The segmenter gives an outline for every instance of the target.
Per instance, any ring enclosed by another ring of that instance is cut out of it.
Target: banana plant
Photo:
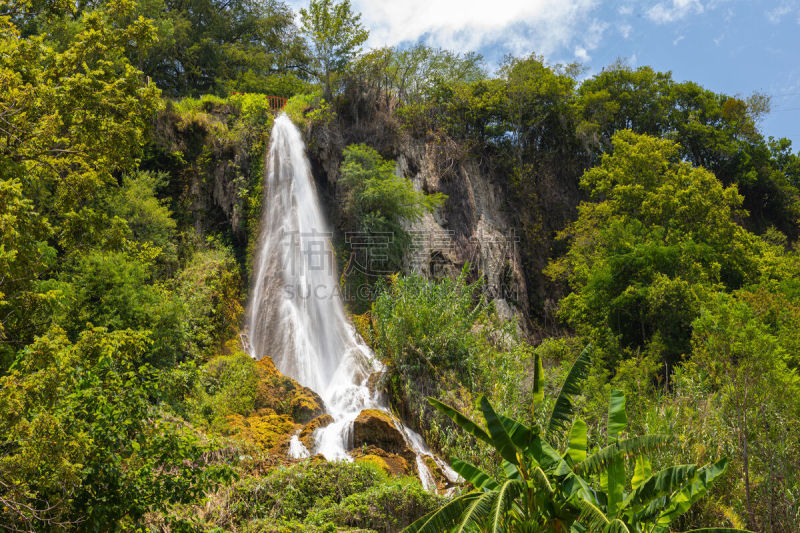
[[[621,391],[613,390],[610,397],[607,424],[607,444],[590,459],[575,465],[574,472],[598,489],[582,494],[583,498],[574,502],[581,510],[579,518],[571,527],[575,533],[664,533],[671,531],[670,524],[706,494],[714,480],[724,473],[728,462],[725,458],[701,467],[694,465],[675,465],[653,473],[650,461],[644,454],[634,457],[632,476],[629,483],[626,468],[626,458],[618,449],[617,444],[628,425],[625,406],[627,400]],[[709,528],[693,531],[708,533],[728,533],[739,530],[720,528]],[[575,435],[578,448],[586,444],[585,432]]]
[[[695,467],[652,474],[645,453],[667,443],[666,437],[655,435],[641,437],[621,438],[627,424],[624,395],[616,391],[612,395],[609,410],[609,427],[606,446],[588,454],[587,424],[581,418],[574,418],[575,401],[591,364],[591,348],[587,347],[576,360],[564,381],[546,423],[529,426],[499,414],[486,398],[481,398],[479,406],[483,421],[482,426],[455,409],[433,398],[427,398],[432,405],[470,435],[492,447],[500,456],[505,477],[496,479],[471,463],[456,459],[451,460],[452,468],[473,486],[471,490],[455,498],[441,508],[419,519],[404,530],[408,533],[470,532],[475,531],[519,533],[660,533],[668,531],[668,524],[685,511],[707,491],[709,484],[724,471],[725,461],[699,469]],[[544,383],[542,363],[537,355],[534,366],[533,407],[536,413],[544,400]],[[546,438],[569,428],[566,450],[560,453],[547,442]],[[633,489],[626,494],[625,462],[632,458],[636,466],[632,481]],[[734,529],[697,530],[706,533],[732,533]]]

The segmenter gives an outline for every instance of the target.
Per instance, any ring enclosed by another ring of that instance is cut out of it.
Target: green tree
[[[692,82],[675,82],[670,73],[655,72],[651,67],[631,68],[621,62],[588,79],[577,90],[576,107],[580,120],[577,134],[595,154],[610,150],[613,133],[623,129],[630,129],[637,133],[663,137],[679,143],[681,155],[697,166],[703,166],[715,174],[725,185],[736,184],[744,198],[743,206],[748,212],[746,220],[747,227],[760,233],[772,225],[792,238],[798,236],[796,223],[800,214],[800,194],[794,181],[796,163],[788,163],[793,158],[788,140],[766,141],[758,130],[758,122],[769,109],[769,99],[757,93],[745,99],[712,92]]]
[[[739,226],[733,218],[742,216],[742,198],[733,186],[725,188],[709,171],[681,161],[679,147],[671,142],[622,130],[613,136],[614,153],[603,156],[601,164],[583,174],[581,183],[595,201],[582,203],[578,208],[579,216],[561,235],[571,243],[565,257],[551,263],[547,271],[553,278],[567,281],[574,292],[561,301],[561,314],[580,332],[598,341],[598,347],[620,347],[624,350],[648,349],[671,365],[690,352],[691,323],[698,316],[702,303],[718,290],[734,290],[764,278],[786,275],[779,267],[781,252]]]
[[[350,252],[349,265],[345,270],[346,275],[354,270],[365,276],[372,276],[399,271],[402,266],[403,257],[410,243],[410,237],[403,224],[417,221],[425,214],[442,205],[446,197],[440,193],[426,194],[416,190],[410,180],[397,174],[394,162],[383,159],[375,149],[363,144],[348,146],[343,153],[344,158],[340,168],[341,176],[339,182],[342,192],[342,209],[344,230],[350,242],[346,243]]]
[[[0,291],[4,294],[0,308],[0,322],[3,326],[0,348],[6,361],[10,360],[14,351],[31,341],[42,325],[38,313],[59,295],[44,288],[41,282],[50,278],[59,261],[88,246],[121,241],[125,228],[106,214],[106,201],[119,173],[132,171],[141,152],[149,122],[159,104],[156,86],[146,83],[124,54],[132,43],[145,48],[153,39],[152,25],[140,18],[119,26],[115,21],[129,16],[136,6],[125,0],[81,15],[75,22],[71,40],[62,47],[54,47],[41,35],[24,35],[7,17],[0,20],[0,113],[4,124],[0,147],[0,201],[3,205],[0,263]],[[47,9],[56,8],[57,3],[47,3]]]
[[[343,71],[348,64],[354,59],[367,39],[369,33],[360,23],[360,15],[352,12],[349,0],[311,0],[307,9],[300,9],[301,29],[310,42],[312,52],[314,73],[324,85],[324,96],[331,97],[335,76]]]
[[[233,2],[218,0],[139,0],[137,14],[153,20],[157,30],[158,42],[146,49],[133,48],[128,51],[131,61],[170,96],[197,96],[208,93],[221,94],[230,91],[250,91],[288,97],[303,88],[308,64],[307,49],[293,22],[294,14],[286,4],[277,0],[245,0]]]
[[[203,455],[211,449],[189,430],[159,417],[151,399],[161,397],[162,385],[159,374],[142,362],[151,341],[146,334],[125,330],[110,333],[101,328],[86,330],[74,344],[61,331],[55,328],[22,351],[13,370],[0,380],[0,501],[0,519],[6,527],[27,530],[46,530],[69,526],[90,530],[115,530],[140,525],[145,512],[165,511],[170,505],[196,501],[217,484],[230,479],[229,468],[208,465]]]

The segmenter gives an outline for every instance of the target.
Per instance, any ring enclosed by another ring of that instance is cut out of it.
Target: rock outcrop
[[[352,433],[353,439],[353,449],[365,446],[374,446],[390,453],[415,456],[413,452],[409,449],[404,437],[388,414],[380,410],[369,409],[361,412],[353,423]]]
[[[333,422],[333,417],[327,413],[322,415],[318,416],[306,424],[299,436],[299,439],[306,448],[313,453],[314,444],[313,437],[316,430],[325,427]]]
[[[247,414],[232,414],[227,417],[227,425],[229,433],[253,443],[275,455],[286,456],[291,437],[299,432],[301,437],[306,436],[307,447],[311,449],[310,443],[311,435],[315,429],[331,422],[332,418],[326,415],[323,400],[310,389],[302,386],[294,380],[280,373],[269,357],[263,357],[260,361],[254,362],[257,379],[254,409]]]
[[[397,173],[411,180],[417,189],[429,193],[439,192],[448,196],[442,208],[407,227],[412,239],[412,251],[405,259],[405,270],[430,277],[457,276],[467,262],[471,264],[471,276],[484,278],[483,289],[503,319],[517,318],[521,327],[526,330],[529,308],[527,283],[513,217],[509,212],[508,192],[500,180],[495,178],[481,165],[479,160],[459,151],[457,145],[434,138],[416,137],[403,133],[388,123],[374,126],[370,131],[362,131],[343,122],[316,126],[306,132],[315,179],[334,225],[340,216],[336,184],[342,149],[348,144],[364,142],[376,148],[383,156],[395,159]],[[386,132],[378,133],[379,126],[385,126]]]
[[[409,475],[417,475],[416,454],[409,446],[404,437],[389,414],[379,410],[370,409],[362,411],[354,421],[352,429],[352,449],[349,453],[358,461],[364,461],[379,465],[389,474],[394,476]]]
[[[256,411],[246,416],[236,414],[228,416],[228,424],[233,429],[236,436],[256,444],[272,453],[285,455],[290,438],[301,426],[294,421],[290,416],[276,413],[273,409],[264,408]]]
[[[256,409],[269,408],[276,412],[290,416],[296,423],[304,424],[325,413],[324,402],[315,392],[308,388],[302,386],[294,380],[282,374],[275,366],[270,357],[265,356],[256,363],[259,378],[256,399]]]
[[[379,467],[390,476],[398,477],[401,476],[417,476],[417,470],[415,461],[399,454],[390,453],[376,446],[369,445],[356,448],[350,452],[356,462],[373,464]]]

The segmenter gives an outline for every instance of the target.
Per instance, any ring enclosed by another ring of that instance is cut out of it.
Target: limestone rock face
[[[448,197],[443,207],[406,226],[412,240],[411,250],[405,257],[404,271],[418,273],[430,278],[453,277],[458,275],[467,262],[484,280],[483,289],[490,300],[503,300],[502,309],[505,317],[518,319],[522,332],[526,333],[529,309],[527,280],[520,248],[519,228],[514,215],[509,209],[508,177],[495,175],[467,151],[453,142],[442,144],[443,139],[405,134],[392,128],[394,121],[378,120],[365,129],[342,121],[326,126],[318,125],[305,132],[314,173],[330,218],[335,223],[341,215],[335,184],[339,177],[342,149],[349,143],[364,142],[374,147],[385,157],[394,159],[397,173],[411,180],[417,190],[429,193],[443,193]],[[546,255],[549,244],[543,244],[541,253]]]
[[[414,452],[409,449],[402,434],[396,427],[391,417],[382,411],[369,409],[361,412],[353,423],[353,448],[357,449],[364,446],[373,446],[381,449],[389,453],[414,456]]]

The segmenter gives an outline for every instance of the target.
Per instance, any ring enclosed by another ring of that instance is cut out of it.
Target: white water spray
[[[352,423],[363,409],[388,410],[367,385],[370,376],[382,370],[382,366],[359,337],[347,319],[340,296],[330,232],[322,216],[301,134],[285,113],[276,118],[272,132],[265,177],[260,238],[255,259],[254,283],[247,320],[252,356],[257,359],[269,355],[279,370],[320,395],[334,422],[316,431],[313,453],[320,453],[329,460],[352,460],[347,452],[352,446]],[[432,485],[432,476],[419,456],[431,454],[421,437],[395,420],[410,447],[417,453],[420,476],[427,489]],[[295,436],[290,447],[290,455],[301,458],[309,452]],[[446,475],[457,477],[448,467]]]

